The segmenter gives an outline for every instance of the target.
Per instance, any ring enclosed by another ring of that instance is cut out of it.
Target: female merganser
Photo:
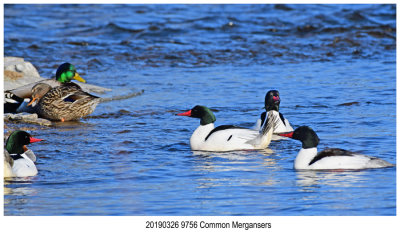
[[[197,118],[200,118],[200,126],[195,130],[190,139],[190,145],[192,150],[207,151],[229,151],[236,150],[259,149],[263,149],[267,148],[271,140],[274,122],[275,121],[272,117],[268,119],[267,123],[260,132],[255,130],[229,125],[224,125],[214,128],[214,123],[216,119],[214,115],[210,109],[204,106],[197,105],[187,112],[176,114],[179,116],[185,116]]]
[[[301,126],[293,132],[285,133],[279,135],[302,141],[302,147],[297,156],[294,163],[294,168],[302,170],[311,170],[334,169],[356,169],[377,168],[390,167],[394,165],[384,160],[378,158],[372,157],[357,153],[335,148],[329,148],[317,153],[317,146],[319,142],[319,139],[317,135],[312,129],[307,126]]]
[[[36,167],[34,163],[36,161],[36,157],[31,150],[27,149],[25,145],[36,142],[42,141],[43,139],[34,138],[25,131],[14,131],[8,138],[6,142],[5,156],[4,163],[4,177],[20,177],[35,176],[38,172]]]
[[[294,131],[290,124],[288,120],[284,118],[283,114],[279,112],[280,99],[279,92],[276,90],[271,90],[269,91],[268,91],[265,97],[265,108],[266,112],[263,112],[260,117],[257,121],[255,126],[254,129],[259,130],[262,128],[265,122],[267,113],[272,113],[273,116],[276,117],[277,122],[275,124],[273,133],[272,140],[276,140],[283,139],[283,137],[276,134]]]
[[[26,107],[28,102],[24,102],[25,97],[28,99],[32,97],[32,89],[36,84],[41,83],[45,83],[51,86],[51,87],[55,87],[63,85],[72,85],[80,88],[80,86],[76,84],[71,82],[71,80],[76,80],[83,83],[87,82],[76,72],[75,66],[69,63],[62,63],[58,68],[56,72],[56,79],[47,79],[32,83],[10,90],[5,91],[4,109],[5,113],[13,112],[18,112],[18,109],[22,111],[31,111]]]

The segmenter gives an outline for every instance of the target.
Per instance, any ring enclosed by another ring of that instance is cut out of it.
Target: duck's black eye
[[[191,113],[192,115],[192,116],[196,117],[200,115],[200,109],[198,107],[194,107],[196,108],[193,108]]]
[[[24,142],[23,140],[24,144],[25,145],[30,143],[30,135],[28,133],[24,132],[22,133],[23,137],[22,135]]]
[[[197,105],[198,106],[196,106],[192,109],[192,113],[193,112],[197,113],[201,111],[201,107]]]

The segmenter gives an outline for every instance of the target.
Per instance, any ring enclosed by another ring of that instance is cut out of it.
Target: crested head
[[[279,92],[276,90],[272,90],[268,91],[265,97],[265,107],[266,111],[274,110],[279,112],[280,99]]]
[[[57,80],[62,83],[67,83],[74,79],[75,80],[85,83],[86,81],[82,78],[80,76],[77,72],[75,66],[69,63],[62,63],[58,68],[56,72],[56,80]]]
[[[18,130],[11,133],[6,142],[6,150],[11,154],[21,154],[25,152],[24,148],[24,144],[25,145],[35,142],[41,141],[41,139],[36,139],[26,132],[24,131]]]
[[[212,123],[214,123],[216,120],[215,116],[210,109],[204,106],[197,105],[190,110],[184,113],[177,114],[177,115],[182,116],[187,116],[195,118],[200,118],[200,124],[202,125],[206,125]]]
[[[310,148],[317,147],[317,144],[318,146],[320,140],[318,136],[314,130],[307,126],[299,126],[293,133],[292,138],[298,140],[302,142],[302,147],[306,149],[306,148]]]

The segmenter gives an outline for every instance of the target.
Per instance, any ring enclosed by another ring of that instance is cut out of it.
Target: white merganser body
[[[257,120],[256,124],[253,129],[260,130],[262,129],[265,124],[265,119],[266,121],[267,114],[272,113],[272,115],[276,120],[273,133],[272,140],[278,140],[285,139],[287,138],[277,135],[280,133],[284,133],[293,131],[293,129],[288,120],[284,118],[283,114],[279,112],[280,100],[279,92],[276,90],[271,90],[269,91],[268,91],[265,97],[265,106],[266,112],[264,112],[260,115],[260,119]]]
[[[9,163],[7,166],[8,170],[6,171],[5,169],[5,173],[4,177],[22,177],[33,176],[37,175],[38,172],[34,162],[29,156],[24,153],[22,154],[13,154],[9,156],[14,159],[13,160],[13,164],[11,167]],[[26,152],[31,152],[33,153],[30,149]]]
[[[35,176],[38,172],[36,167],[34,163],[36,161],[36,157],[31,149],[27,149],[25,145],[36,142],[42,141],[42,139],[37,139],[32,137],[24,131],[14,131],[7,140],[6,144],[6,148],[4,152],[4,177],[20,177]]]
[[[186,112],[178,114],[180,116],[187,116],[201,119],[200,125],[193,133],[190,139],[190,145],[192,150],[205,151],[227,151],[240,150],[263,149],[267,148],[271,140],[272,134],[272,130],[274,119],[269,119],[264,129],[260,132],[255,130],[238,127],[230,125],[223,125],[215,128],[214,123],[216,119],[211,110],[206,107],[198,105]]]
[[[336,148],[328,148],[318,153],[317,148],[319,141],[317,134],[310,128],[306,126],[301,126],[292,132],[280,135],[301,141],[302,143],[302,147],[297,156],[294,162],[294,168],[298,170],[320,170],[354,169],[381,168],[394,166],[394,165],[384,160],[378,158],[365,155]]]
[[[283,117],[282,113],[278,112],[274,110],[271,110],[267,112],[263,112],[261,115],[261,119],[258,119],[255,126],[254,127],[255,130],[262,130],[263,126],[265,123],[266,118],[264,118],[272,112],[271,116],[276,120],[275,126],[274,124],[274,129],[272,137],[272,140],[278,140],[287,139],[286,137],[280,136],[279,137],[279,133],[283,133],[290,132],[294,130],[290,124],[288,120]]]

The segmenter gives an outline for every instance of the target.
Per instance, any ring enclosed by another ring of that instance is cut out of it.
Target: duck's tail
[[[259,135],[253,140],[250,141],[249,144],[250,143],[256,147],[258,149],[264,149],[268,147],[271,141],[274,129],[275,126],[278,120],[271,112],[269,112],[267,118],[265,122],[267,122],[265,124],[260,131]]]

